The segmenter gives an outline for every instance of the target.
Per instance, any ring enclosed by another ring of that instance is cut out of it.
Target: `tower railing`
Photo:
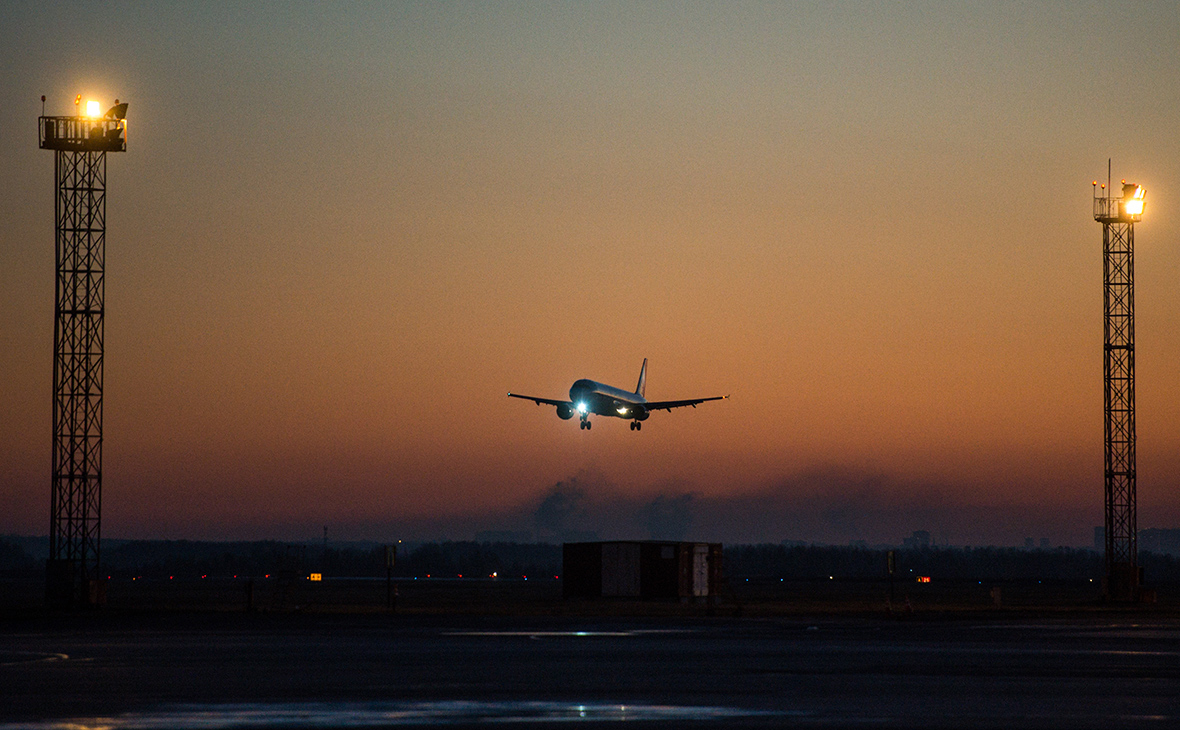
[[[66,151],[93,151],[120,152],[126,150],[126,136],[127,126],[126,119],[119,119],[108,117],[95,118],[83,116],[41,116],[39,120],[39,148]]]
[[[1093,214],[1096,221],[1102,223],[1115,223],[1119,222],[1128,223],[1139,222],[1142,218],[1142,213],[1134,214],[1127,213],[1124,206],[1125,198],[1099,197],[1093,197]]]

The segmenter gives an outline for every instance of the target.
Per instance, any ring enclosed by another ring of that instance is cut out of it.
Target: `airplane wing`
[[[709,401],[728,399],[729,395],[723,396],[693,399],[666,401],[651,401],[644,404],[648,411],[652,411],[663,410],[670,411],[674,408],[689,406],[695,407],[697,404]]]
[[[556,406],[565,405],[573,406],[572,402],[565,400],[560,400],[541,398],[517,394],[509,392],[507,397],[519,398],[532,401],[539,405],[543,404]]]

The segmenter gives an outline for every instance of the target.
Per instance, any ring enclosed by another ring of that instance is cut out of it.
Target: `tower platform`
[[[127,124],[126,119],[117,118],[108,111],[109,116],[95,118],[84,116],[39,116],[39,148],[51,150],[83,152],[126,152],[126,138]],[[115,106],[112,113],[121,106],[124,114],[127,104]]]

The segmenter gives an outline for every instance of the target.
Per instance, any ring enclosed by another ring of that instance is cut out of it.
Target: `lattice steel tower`
[[[102,427],[106,178],[106,153],[126,151],[126,103],[117,104],[103,115],[97,102],[87,102],[86,113],[62,117],[39,117],[39,147],[55,151],[55,202],[56,298],[54,331],[53,420],[50,551],[47,567],[47,605],[58,607],[103,603],[103,584],[99,581],[102,473]]]
[[[1136,463],[1133,252],[1134,248],[1134,223],[1142,219],[1145,190],[1140,186],[1123,181],[1121,198],[1110,198],[1110,186],[1094,187],[1093,210],[1095,220],[1103,225],[1105,329],[1104,361],[1105,389],[1105,593],[1108,598],[1123,601],[1136,599],[1141,579],[1137,558]]]

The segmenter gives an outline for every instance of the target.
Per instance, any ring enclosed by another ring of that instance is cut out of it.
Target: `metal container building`
[[[651,541],[610,541],[602,542],[567,543],[563,544],[563,598],[630,598],[642,600],[688,600],[718,595],[721,578],[722,545],[718,543]]]

